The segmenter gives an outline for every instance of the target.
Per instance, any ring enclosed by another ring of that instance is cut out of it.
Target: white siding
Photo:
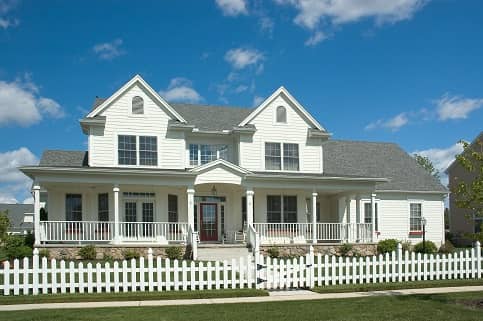
[[[265,142],[278,142],[295,143],[299,144],[299,164],[301,172],[321,172],[321,141],[319,138],[308,139],[308,131],[309,125],[304,119],[291,105],[284,97],[280,96],[275,99],[259,114],[249,123],[256,126],[257,130],[252,137],[245,134],[240,136],[240,166],[252,170],[265,170],[264,161],[265,152],[264,149]],[[287,124],[277,124],[275,121],[275,110],[278,106],[282,106],[286,107],[287,113]]]
[[[89,147],[91,166],[102,166],[109,167],[118,166],[117,153],[117,136],[122,134],[131,135],[137,135],[158,136],[158,163],[159,167],[168,168],[184,168],[185,147],[184,146],[184,133],[180,132],[167,131],[167,125],[170,118],[160,106],[139,86],[136,85],[129,89],[102,112],[101,116],[106,116],[106,122],[104,130],[100,129],[91,129],[91,133],[89,141]],[[131,115],[131,101],[134,96],[141,96],[144,100],[144,115]]]

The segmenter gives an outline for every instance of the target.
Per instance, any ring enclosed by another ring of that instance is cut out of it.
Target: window
[[[298,171],[299,169],[299,157],[298,144],[294,144],[284,143],[283,146],[283,166],[284,170],[294,171]]]
[[[120,165],[136,165],[137,163],[136,139],[136,136],[126,135],[118,135],[118,161]]]
[[[267,223],[293,223],[297,222],[297,196],[289,196],[271,195],[267,195]]]
[[[109,200],[108,193],[101,193],[103,194],[98,194],[98,220],[104,222],[109,220]]]
[[[228,149],[228,145],[223,145],[193,144],[189,144],[189,152],[190,166],[196,166],[208,163],[214,160],[219,159],[229,160]]]
[[[283,199],[283,219],[284,223],[296,223],[297,221],[297,197],[295,196],[284,196]]]
[[[154,220],[154,203],[152,202],[143,202],[142,205],[142,221],[145,222],[153,222]]]
[[[168,222],[173,223],[179,222],[178,221],[178,196],[176,195],[168,195]]]
[[[410,231],[421,231],[422,229],[422,221],[421,223],[422,215],[422,204],[420,203],[410,203]]]
[[[474,227],[475,233],[481,233],[483,230],[483,218],[481,217],[475,217],[474,222]]]
[[[144,114],[144,103],[143,98],[139,96],[136,96],[132,98],[132,114]]]
[[[364,203],[364,223],[372,223],[372,207],[371,203]],[[375,231],[379,231],[378,226],[378,203],[375,203]]]
[[[282,106],[278,106],[276,110],[276,122],[279,123],[286,123],[287,121],[287,119],[286,108]]]
[[[280,144],[278,143],[265,143],[265,168],[268,170],[281,170],[281,155]]]
[[[125,202],[125,222],[136,222],[137,220],[137,203],[135,202]]]
[[[155,166],[157,165],[157,136],[139,136],[139,153],[140,165],[144,165]]]
[[[66,194],[66,201],[65,205],[66,211],[66,221],[82,221],[82,195],[80,194]]]
[[[281,170],[281,169],[289,171],[299,171],[299,151],[298,144],[284,143],[278,143],[266,142],[265,145],[265,169],[268,170]],[[283,159],[281,156],[283,153]]]

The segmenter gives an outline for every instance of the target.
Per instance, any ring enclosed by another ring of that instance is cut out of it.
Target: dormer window
[[[286,108],[282,106],[278,106],[276,110],[276,122],[279,123],[286,123],[287,121],[287,119]]]
[[[144,102],[143,98],[139,96],[136,96],[132,98],[132,114],[144,114]]]

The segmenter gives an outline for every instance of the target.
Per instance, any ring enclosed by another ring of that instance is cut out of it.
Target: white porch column
[[[119,208],[119,193],[120,189],[119,189],[118,185],[114,185],[113,189],[114,201],[114,236],[113,243],[118,244],[121,242],[120,233],[120,229]]]
[[[187,189],[187,195],[188,209],[187,213],[188,219],[188,223],[191,228],[192,231],[194,231],[194,198],[195,192],[194,188],[191,188],[191,187]]]
[[[372,240],[374,243],[376,239],[375,230],[375,219],[376,203],[375,201],[376,195],[377,194],[373,193],[371,195],[371,230]]]
[[[253,226],[254,220],[253,205],[253,201],[254,191],[251,189],[247,189],[246,194],[246,201],[247,221],[247,227]]]
[[[346,228],[345,228],[347,235],[346,233],[347,242],[351,243],[352,242],[353,242],[353,233],[351,222],[351,199],[352,197],[353,196],[349,195],[345,198],[345,217],[346,219],[344,223],[346,223]]]
[[[360,241],[361,238],[359,225],[361,222],[361,198],[360,194],[357,194],[356,197],[356,219],[355,217],[357,234],[356,236],[357,240],[355,241]]]
[[[317,243],[317,199],[318,193],[314,192],[312,194],[312,239],[314,240],[312,240],[314,244]]]
[[[40,186],[36,185],[31,189],[33,189],[34,205],[34,235],[35,239],[34,243],[36,246],[41,244],[40,243]]]

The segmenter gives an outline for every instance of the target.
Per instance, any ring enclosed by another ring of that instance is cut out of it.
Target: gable
[[[287,123],[291,122],[290,121],[289,113],[295,114],[306,122],[309,128],[313,128],[325,132],[327,132],[314,117],[283,87],[280,87],[269,97],[264,101],[243,120],[238,126],[245,126],[249,124],[253,124],[255,119],[261,114],[266,113],[268,109],[273,116],[274,123],[275,121],[275,109],[279,106],[285,107],[287,111]]]
[[[143,80],[141,76],[136,75],[111,96],[107,99],[101,102],[100,100],[96,100],[97,106],[85,117],[88,118],[104,115],[105,111],[111,107],[114,103],[131,92],[131,97],[134,91],[145,99],[145,102],[150,101],[156,105],[161,109],[172,119],[185,123],[185,119],[175,110],[150,86]],[[131,108],[129,103],[129,108]]]

